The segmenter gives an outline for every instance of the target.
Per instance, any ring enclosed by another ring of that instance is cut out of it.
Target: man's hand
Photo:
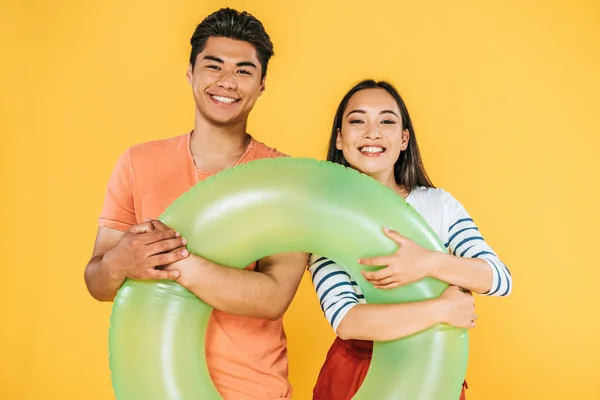
[[[134,225],[122,236],[115,246],[106,252],[103,257],[103,261],[111,271],[111,275],[121,278],[146,279],[177,279],[180,275],[178,270],[162,270],[157,268],[179,261],[189,256],[189,252],[185,247],[186,241],[179,233],[156,220],[152,220],[140,224]]]
[[[99,227],[92,256],[85,269],[84,277],[88,290],[93,297],[101,301],[112,301],[126,278],[141,279],[178,279],[181,275],[179,271],[173,270],[163,270],[162,267],[183,259],[189,256],[189,252],[185,247],[185,241],[179,233],[159,222],[153,220],[131,226],[127,232],[105,227]],[[155,222],[160,228],[156,229]]]

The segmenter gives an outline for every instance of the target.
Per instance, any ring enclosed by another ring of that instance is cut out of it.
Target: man
[[[224,169],[260,158],[286,156],[255,139],[246,132],[248,116],[258,98],[264,91],[268,60],[273,54],[273,46],[261,23],[250,14],[229,9],[222,9],[207,17],[197,27],[191,39],[192,47],[187,77],[192,89],[196,105],[194,130],[189,134],[132,146],[120,158],[109,180],[92,258],[85,269],[85,281],[91,295],[101,301],[112,301],[125,279],[174,279],[215,308],[206,336],[206,356],[211,377],[224,399],[288,399],[291,395],[291,387],[287,378],[287,347],[282,318],[296,291],[308,260],[308,254],[288,253],[269,256],[242,270],[216,264],[187,252],[185,238],[156,219],[172,202],[198,182]]]

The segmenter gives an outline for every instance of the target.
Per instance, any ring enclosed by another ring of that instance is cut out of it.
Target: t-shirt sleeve
[[[500,259],[492,248],[484,239],[479,229],[469,214],[461,203],[448,193],[445,200],[450,211],[450,222],[448,232],[448,241],[445,245],[453,255],[461,257],[480,258],[487,262],[492,272],[493,278],[493,282],[489,291],[484,295],[493,296],[508,296],[512,290],[512,279],[511,274],[508,268]]]
[[[333,261],[315,254],[311,254],[308,269],[320,303],[321,308],[326,318],[336,333],[340,323],[352,307],[364,301],[364,295],[357,293],[360,290],[356,282],[352,281],[350,275],[340,266]]]
[[[136,219],[133,194],[133,186],[131,162],[131,153],[128,149],[119,158],[110,176],[106,189],[104,202],[99,221],[100,226],[124,231],[128,230],[131,226],[137,223]]]
[[[273,158],[285,157],[289,157],[291,156],[287,154],[279,151],[277,149],[273,148],[272,150],[271,148],[270,157]]]

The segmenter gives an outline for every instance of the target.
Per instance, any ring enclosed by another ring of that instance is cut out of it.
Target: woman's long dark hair
[[[328,161],[341,164],[347,167],[351,167],[343,156],[343,151],[336,149],[336,142],[338,130],[341,132],[343,117],[344,112],[350,99],[356,92],[367,89],[374,89],[378,88],[386,90],[395,100],[401,112],[402,126],[402,130],[408,129],[410,135],[407,149],[401,152],[399,157],[394,166],[394,175],[396,183],[401,186],[406,190],[410,191],[419,186],[428,187],[434,187],[425,170],[420,153],[412,122],[406,106],[402,98],[396,89],[390,83],[383,81],[376,82],[370,79],[361,81],[349,90],[341,101],[337,109],[333,123],[327,156]]]

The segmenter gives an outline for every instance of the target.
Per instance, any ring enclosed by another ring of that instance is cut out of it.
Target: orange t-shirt
[[[244,400],[248,399],[277,400],[290,398],[292,390],[288,378],[287,341],[282,321],[242,317],[215,310],[209,322],[206,337],[206,355],[208,367],[213,381],[225,400]],[[211,175],[196,168],[190,149],[190,134],[145,143],[131,147],[120,157],[108,183],[104,204],[99,222],[101,226],[126,231],[130,226],[151,218],[156,219],[176,199],[193,186]],[[286,155],[252,138],[249,145],[236,164],[249,162],[256,159],[281,157]]]

